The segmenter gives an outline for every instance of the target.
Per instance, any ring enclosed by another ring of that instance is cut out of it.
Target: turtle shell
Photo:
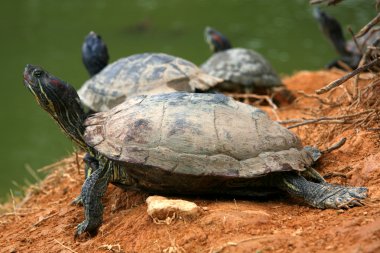
[[[207,90],[223,80],[208,75],[201,71],[197,66],[190,62],[181,58],[161,53],[145,53],[143,54],[138,54],[125,58],[120,59],[111,64],[106,67],[99,73],[84,83],[78,92],[80,98],[83,104],[94,111],[105,111],[121,103],[128,97],[134,95],[163,93],[177,91],[182,91],[193,92],[197,89],[202,90]]]
[[[142,181],[149,177],[157,184],[162,183],[161,179],[165,174],[170,182],[171,176],[178,176],[180,181],[187,176],[204,176],[238,178],[255,178],[274,172],[291,170],[302,171],[313,163],[311,153],[303,148],[298,137],[286,128],[273,121],[260,109],[241,103],[221,94],[189,93],[176,92],[165,94],[137,96],[128,99],[123,103],[106,112],[97,113],[86,120],[84,138],[88,145],[110,159],[123,165],[128,174],[133,174]],[[148,188],[152,188],[152,182]]]
[[[201,66],[201,69],[213,76],[221,78],[229,82],[246,86],[252,86],[258,88],[268,88],[282,85],[281,79],[278,76],[268,61],[260,54],[252,50],[241,48],[234,48],[215,53]]]

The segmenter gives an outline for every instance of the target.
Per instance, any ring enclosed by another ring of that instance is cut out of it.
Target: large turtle
[[[346,41],[344,37],[341,25],[336,18],[327,14],[318,8],[314,8],[313,15],[318,22],[319,26],[321,30],[325,36],[331,43],[338,54],[339,54],[340,58],[328,63],[326,67],[330,69],[331,68],[336,67],[342,69],[348,69],[344,65],[345,65],[352,69],[356,69],[363,55],[366,51],[369,46],[380,46],[380,30],[377,28],[373,28],[363,36],[357,39],[359,49],[353,40]],[[343,66],[341,63],[343,61]]]
[[[286,89],[280,78],[267,60],[259,53],[249,49],[241,48],[232,48],[232,45],[227,38],[218,31],[210,27],[206,27],[204,33],[206,42],[208,43],[213,54],[206,62],[201,65],[201,69],[213,76],[223,79],[223,83],[217,85],[215,88],[222,91],[236,92],[273,94],[278,92],[282,98],[288,102],[291,102],[294,98],[291,92]]]
[[[95,231],[102,223],[103,206],[101,200],[109,182],[126,189],[135,188],[155,193],[184,194],[226,194],[236,196],[260,196],[273,192],[286,192],[291,196],[300,198],[310,205],[319,208],[346,208],[361,205],[360,199],[367,197],[367,187],[347,187],[329,184],[310,166],[322,155],[317,149],[309,146],[303,147],[298,137],[286,128],[271,120],[262,110],[236,101],[221,94],[190,93],[180,92],[130,97],[123,103],[106,112],[95,113],[87,119],[76,91],[73,87],[36,66],[27,65],[24,72],[24,83],[34,96],[41,107],[49,113],[67,135],[90,155],[87,164],[91,169],[82,187],[81,196],[85,211],[85,220],[77,226],[76,234]]]
[[[86,67],[92,78],[86,81],[78,92],[81,102],[92,111],[105,111],[121,103],[128,97],[133,95],[163,93],[177,91],[182,91],[191,92],[208,90],[223,80],[209,75],[205,73],[192,63],[184,59],[166,54],[162,53],[146,53],[133,55],[125,58],[122,58],[108,65],[108,52],[104,43],[99,36],[92,32],[86,38],[82,47],[82,57]]]

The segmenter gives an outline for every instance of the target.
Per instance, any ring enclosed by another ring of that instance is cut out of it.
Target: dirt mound
[[[50,175],[36,187],[30,190],[26,198],[14,208],[10,202],[3,206],[9,209],[0,216],[0,252],[7,252],[202,252],[374,252],[380,252],[380,172],[379,131],[370,131],[376,127],[376,121],[370,121],[371,112],[354,116],[348,116],[369,109],[361,105],[354,107],[349,102],[350,92],[343,88],[339,88],[319,98],[307,95],[330,82],[342,76],[342,72],[329,72],[325,71],[311,72],[303,71],[283,80],[292,91],[303,90],[304,94],[295,92],[298,98],[292,105],[281,108],[274,113],[269,107],[262,107],[275,119],[285,120],[292,119],[301,119],[287,124],[296,124],[305,119],[315,119],[323,116],[333,118],[302,126],[293,129],[301,138],[305,144],[318,145],[322,150],[346,136],[347,142],[343,147],[323,156],[315,167],[322,175],[329,176],[328,182],[369,187],[370,194],[363,207],[359,207],[348,210],[321,210],[309,207],[285,196],[279,196],[274,199],[255,201],[244,199],[216,199],[186,198],[206,210],[200,217],[192,221],[177,220],[169,225],[163,224],[155,224],[147,214],[145,200],[148,195],[139,192],[125,191],[111,185],[104,198],[104,221],[97,236],[76,241],[73,236],[77,224],[83,220],[83,208],[71,206],[70,202],[79,194],[83,180],[83,162],[77,162],[75,155],[64,160],[54,166]],[[370,81],[365,78],[358,83],[363,86]]]

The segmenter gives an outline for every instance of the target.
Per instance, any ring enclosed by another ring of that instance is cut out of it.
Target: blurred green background
[[[22,81],[22,73],[26,63],[41,65],[50,72],[79,88],[88,77],[81,61],[81,46],[84,37],[91,29],[101,35],[108,45],[112,61],[132,54],[146,52],[163,52],[183,57],[199,65],[211,55],[203,37],[203,28],[208,25],[216,28],[229,37],[234,46],[250,48],[258,51],[271,61],[276,70],[282,75],[290,74],[298,70],[322,68],[328,61],[337,56],[321,33],[312,17],[308,0],[181,0],[88,0],[84,1],[72,0],[18,0],[16,1],[1,1],[0,6],[0,30],[1,38],[0,54],[1,84],[0,101],[1,121],[0,128],[0,152],[1,156],[0,171],[0,200],[12,189],[18,194],[17,187],[13,186],[12,181],[22,184],[27,180],[34,181],[24,167],[29,166],[35,169],[57,161],[73,151],[73,146],[46,113],[39,108],[31,95],[24,87]],[[349,23],[356,32],[375,15],[374,1],[364,0],[348,0],[335,7],[323,8],[340,20],[346,27]]]

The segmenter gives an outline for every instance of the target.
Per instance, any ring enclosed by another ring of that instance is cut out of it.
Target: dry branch
[[[380,22],[380,13],[378,13],[375,17],[356,34],[356,38],[359,38],[366,34],[370,29]]]
[[[66,246],[62,243],[56,239],[53,240],[64,248],[68,250],[73,253],[77,253],[77,252]]]
[[[380,29],[380,27],[375,27],[377,28],[374,28],[367,32],[368,35],[366,37],[362,42],[362,45],[366,45],[369,39],[371,39],[373,34],[379,31]]]
[[[122,252],[122,250],[120,244],[111,245],[109,244],[105,244],[107,245],[102,245],[98,247],[99,249],[103,249],[113,252]],[[115,248],[117,249],[114,249]]]
[[[44,217],[43,217],[36,222],[37,223],[32,224],[33,227],[39,226],[38,225],[52,217],[56,216],[57,214],[58,213],[54,213],[48,216]]]
[[[261,236],[255,236],[250,238],[244,239],[240,241],[236,242],[228,242],[223,245],[217,249],[215,250],[212,249],[210,252],[213,253],[219,253],[223,251],[228,247],[235,247],[245,242],[257,240],[266,239],[271,237],[271,235],[265,235]]]
[[[363,48],[359,46],[359,44],[357,40],[351,27],[349,25],[348,30],[349,31],[351,35],[355,45],[361,54],[363,54]]]
[[[334,103],[330,102],[330,101],[323,99],[317,95],[313,94],[308,94],[303,91],[297,91],[297,93],[307,98],[312,98],[316,99],[321,103],[327,105],[334,105]]]
[[[324,175],[323,176],[324,179],[326,179],[334,177],[341,177],[347,179],[347,175],[343,173],[337,172],[330,172]]]
[[[270,97],[266,95],[249,94],[241,93],[224,93],[224,95],[232,97],[236,99],[242,98],[244,99],[253,98],[261,100],[265,100],[272,108],[272,111],[278,121],[279,119],[279,117],[276,111],[278,108]]]
[[[363,114],[367,114],[375,112],[374,108],[369,110],[363,111],[358,113],[345,115],[341,116],[327,117],[323,117],[311,119],[301,120],[298,121],[299,123],[286,127],[289,129],[309,124],[314,124],[318,123],[327,124],[340,124],[353,123],[351,122],[346,120],[348,119],[356,117]],[[279,121],[279,123],[284,123],[283,121]],[[294,119],[293,122],[295,121]]]
[[[55,169],[64,165],[70,163],[76,162],[76,158],[75,157],[75,161],[71,155],[70,157],[68,157],[55,163],[45,166],[37,170],[38,172],[42,172],[50,170]],[[79,158],[83,159],[83,155],[78,155],[78,159]]]
[[[323,154],[332,152],[334,150],[338,149],[344,145],[347,139],[346,138],[342,138],[341,140],[324,150],[320,152]]]
[[[380,62],[380,58],[376,58],[376,59],[363,66],[356,69],[355,70],[339,79],[332,82],[326,86],[316,91],[317,94],[322,94],[327,92],[339,86],[351,78],[360,73],[369,69],[375,65],[379,62]]]
[[[270,106],[274,109],[277,110],[278,108],[274,103],[270,97],[266,95],[249,94],[241,93],[225,93],[225,95],[235,98],[241,98],[245,99],[252,98],[259,99],[267,101]]]

